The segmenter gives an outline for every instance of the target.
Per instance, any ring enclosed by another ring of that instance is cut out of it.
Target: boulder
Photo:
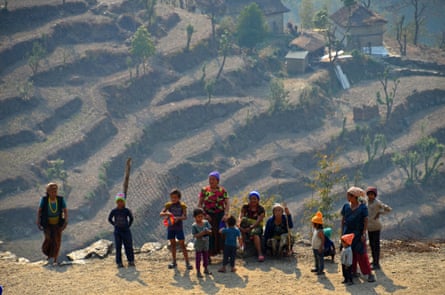
[[[72,260],[72,261],[76,260],[80,260],[97,257],[102,259],[106,257],[111,251],[113,243],[108,240],[102,239],[95,242],[89,246],[83,249],[74,251],[68,254],[67,255],[68,259]]]
[[[5,252],[0,252],[0,260],[6,260],[17,261],[17,256],[9,251],[3,251]]]
[[[162,244],[158,242],[148,242],[143,245],[140,250],[141,253],[147,253],[160,250],[162,248]]]

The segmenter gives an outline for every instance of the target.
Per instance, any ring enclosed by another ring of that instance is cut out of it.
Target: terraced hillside
[[[217,168],[222,172],[223,184],[232,195],[239,195],[256,188],[265,196],[276,195],[278,200],[287,201],[297,221],[301,221],[303,201],[314,194],[307,185],[312,170],[316,169],[315,152],[332,153],[339,148],[338,159],[343,172],[351,179],[362,170],[366,155],[357,126],[352,119],[352,107],[375,103],[375,92],[380,86],[378,80],[357,81],[351,91],[332,91],[329,72],[321,69],[297,78],[287,78],[284,82],[290,93],[290,107],[282,111],[269,113],[268,87],[270,76],[266,62],[255,64],[235,49],[227,59],[223,74],[215,87],[213,96],[209,103],[203,85],[202,76],[204,64],[207,78],[215,77],[220,63],[216,53],[208,44],[211,32],[210,21],[206,16],[163,4],[157,6],[157,18],[150,30],[156,41],[156,55],[150,60],[146,73],[138,77],[131,76],[127,63],[130,38],[140,24],[145,22],[143,12],[123,0],[93,1],[72,0],[62,6],[61,1],[49,0],[11,2],[8,12],[1,12],[0,21],[0,177],[0,240],[4,241],[2,247],[15,249],[14,253],[38,259],[41,234],[34,225],[36,205],[44,190],[48,171],[56,159],[62,159],[67,175],[65,191],[70,212],[70,224],[64,237],[64,250],[70,250],[98,237],[110,236],[110,228],[105,219],[113,205],[113,196],[121,188],[125,159],[132,157],[133,167],[129,191],[129,205],[136,214],[135,235],[136,245],[146,241],[165,238],[158,215],[171,187],[177,186],[184,191],[185,200],[191,208],[196,204],[199,188],[205,183],[208,172]],[[443,65],[433,71],[420,62],[415,70],[410,64],[393,65],[403,74],[392,118],[385,129],[374,122],[362,123],[385,135],[388,141],[387,154],[379,158],[360,181],[362,185],[373,184],[379,186],[384,200],[394,208],[394,213],[385,219],[387,237],[402,237],[438,238],[445,227],[445,222],[439,218],[445,211],[445,196],[440,186],[404,188],[404,174],[390,162],[393,152],[410,150],[423,134],[433,135],[444,144],[445,79]],[[26,62],[35,42],[45,42],[46,55],[38,70],[34,73]],[[191,23],[195,28],[189,53],[184,51],[186,28]]]

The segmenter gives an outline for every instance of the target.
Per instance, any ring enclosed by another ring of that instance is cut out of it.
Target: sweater
[[[378,215],[382,214],[386,214],[392,210],[392,208],[378,200],[379,199],[374,199],[374,201],[368,201],[368,231],[379,231],[382,229],[382,225],[379,219]]]

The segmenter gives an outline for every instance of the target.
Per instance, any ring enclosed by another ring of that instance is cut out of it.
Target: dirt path
[[[165,249],[152,255],[144,254],[137,255],[137,268],[116,269],[112,256],[102,260],[89,260],[84,264],[56,267],[49,267],[38,264],[19,264],[15,262],[0,261],[1,270],[0,283],[4,286],[5,294],[39,294],[43,293],[74,294],[162,294],[176,294],[180,293],[195,294],[365,294],[420,294],[426,291],[430,294],[443,294],[445,290],[445,282],[443,278],[445,274],[445,253],[442,244],[440,249],[427,249],[423,253],[394,248],[394,244],[384,245],[384,256],[382,260],[383,269],[376,272],[377,282],[369,283],[362,279],[356,279],[354,285],[348,287],[341,284],[342,278],[339,264],[326,261],[326,276],[318,277],[309,271],[313,264],[310,247],[298,246],[295,249],[297,253],[294,257],[281,259],[269,259],[260,264],[254,259],[237,260],[237,272],[222,274],[217,272],[220,263],[209,266],[213,274],[202,279],[197,279],[195,270],[187,272],[181,260],[177,270],[167,270],[169,256]]]

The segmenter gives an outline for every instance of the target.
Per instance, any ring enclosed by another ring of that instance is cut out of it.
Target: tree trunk
[[[220,67],[216,77],[215,80],[218,80],[219,78],[222,73],[223,69],[225,65],[226,59],[226,54],[225,55],[224,53],[223,60]]]

